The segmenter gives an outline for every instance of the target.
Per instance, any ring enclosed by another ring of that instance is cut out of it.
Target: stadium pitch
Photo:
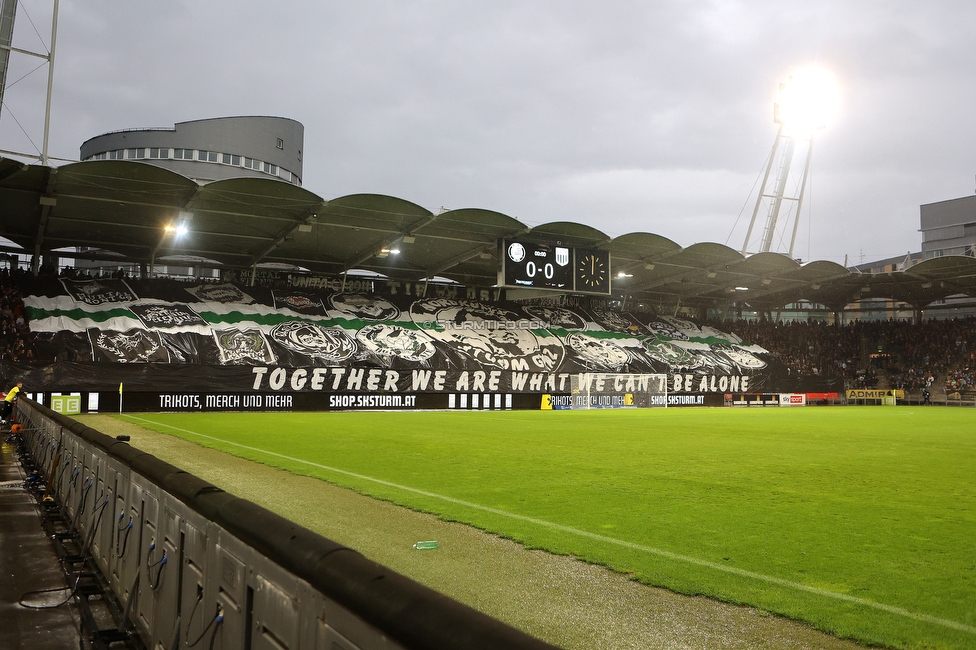
[[[242,457],[351,488],[362,493],[475,526],[527,545],[609,566],[647,584],[754,606],[808,622],[833,634],[894,647],[975,647],[976,641],[976,441],[969,409],[904,407],[788,409],[670,409],[572,412],[520,412],[156,414],[121,416],[130,422]]]

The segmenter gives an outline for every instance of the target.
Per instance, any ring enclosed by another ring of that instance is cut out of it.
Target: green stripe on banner
[[[134,313],[125,308],[117,308],[101,311],[89,311],[82,309],[73,309],[69,310],[55,309],[49,310],[28,306],[27,309],[31,321],[36,321],[48,318],[64,318],[77,321],[85,320],[85,319],[97,322],[104,322],[113,318],[127,318],[138,320]]]
[[[234,325],[242,323],[253,323],[258,325],[273,326],[283,322],[300,321],[312,323],[328,327],[339,327],[346,330],[357,331],[376,322],[357,319],[347,319],[337,318],[333,319],[281,314],[244,313],[239,311],[220,313],[209,311],[202,311],[198,314],[209,324],[215,324]],[[405,329],[418,330],[443,328],[422,328],[411,321],[379,321],[379,323],[395,325]]]

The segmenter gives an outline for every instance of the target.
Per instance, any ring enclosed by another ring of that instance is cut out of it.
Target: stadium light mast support
[[[758,252],[768,252],[773,249],[773,243],[778,227],[792,215],[793,225],[788,254],[793,257],[800,215],[811,165],[814,134],[824,127],[835,97],[832,81],[826,73],[818,69],[810,69],[796,73],[780,86],[778,99],[774,104],[774,120],[779,126],[741,252],[748,255],[753,234],[761,211],[765,211],[765,223]],[[805,146],[805,161],[799,179],[791,173],[798,148],[802,151]],[[795,180],[795,192],[787,193],[791,179]],[[783,216],[784,202],[793,205]],[[774,168],[776,173],[772,181]]]
[[[59,0],[53,0],[52,25],[50,49],[44,54],[18,48],[11,46],[18,0],[3,0],[0,9],[0,105],[2,105],[6,86],[6,78],[10,54],[14,52],[46,60],[48,64],[48,72],[45,113],[43,132],[42,149],[40,157],[41,164],[46,166],[50,164],[48,153],[51,109],[52,103],[55,54],[59,8]],[[16,154],[16,152],[5,152],[32,158],[38,157],[30,154]]]
[[[55,54],[59,5],[59,0],[54,0],[52,19],[52,29],[50,49],[48,57],[48,74],[45,117],[42,150],[41,165],[49,165],[48,152],[49,142],[50,119],[53,88]]]

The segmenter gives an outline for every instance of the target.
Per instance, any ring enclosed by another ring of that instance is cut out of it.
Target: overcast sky
[[[363,192],[394,195],[430,209],[476,207],[503,212],[531,225],[564,220],[587,223],[614,237],[634,230],[661,234],[684,246],[709,240],[741,248],[755,199],[754,187],[776,136],[772,107],[778,84],[802,66],[819,65],[835,75],[840,92],[834,117],[817,137],[807,207],[803,212],[795,257],[856,263],[920,250],[919,205],[973,194],[976,161],[976,2],[821,1],[815,2],[491,0],[257,2],[250,0],[61,0],[49,154],[77,160],[82,141],[107,131],[230,115],[280,115],[305,124],[304,187],[327,199]],[[46,67],[8,88],[0,124],[0,150],[29,151],[41,146]],[[49,44],[52,0],[21,0],[13,45],[37,51]],[[40,62],[14,54],[7,81],[11,84]]]

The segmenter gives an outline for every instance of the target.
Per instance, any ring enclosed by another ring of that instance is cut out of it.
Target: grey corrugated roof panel
[[[564,221],[546,223],[532,228],[527,235],[531,239],[538,239],[543,241],[555,239],[569,246],[594,248],[600,246],[604,246],[609,243],[610,239],[606,234],[599,230],[585,224]]]

